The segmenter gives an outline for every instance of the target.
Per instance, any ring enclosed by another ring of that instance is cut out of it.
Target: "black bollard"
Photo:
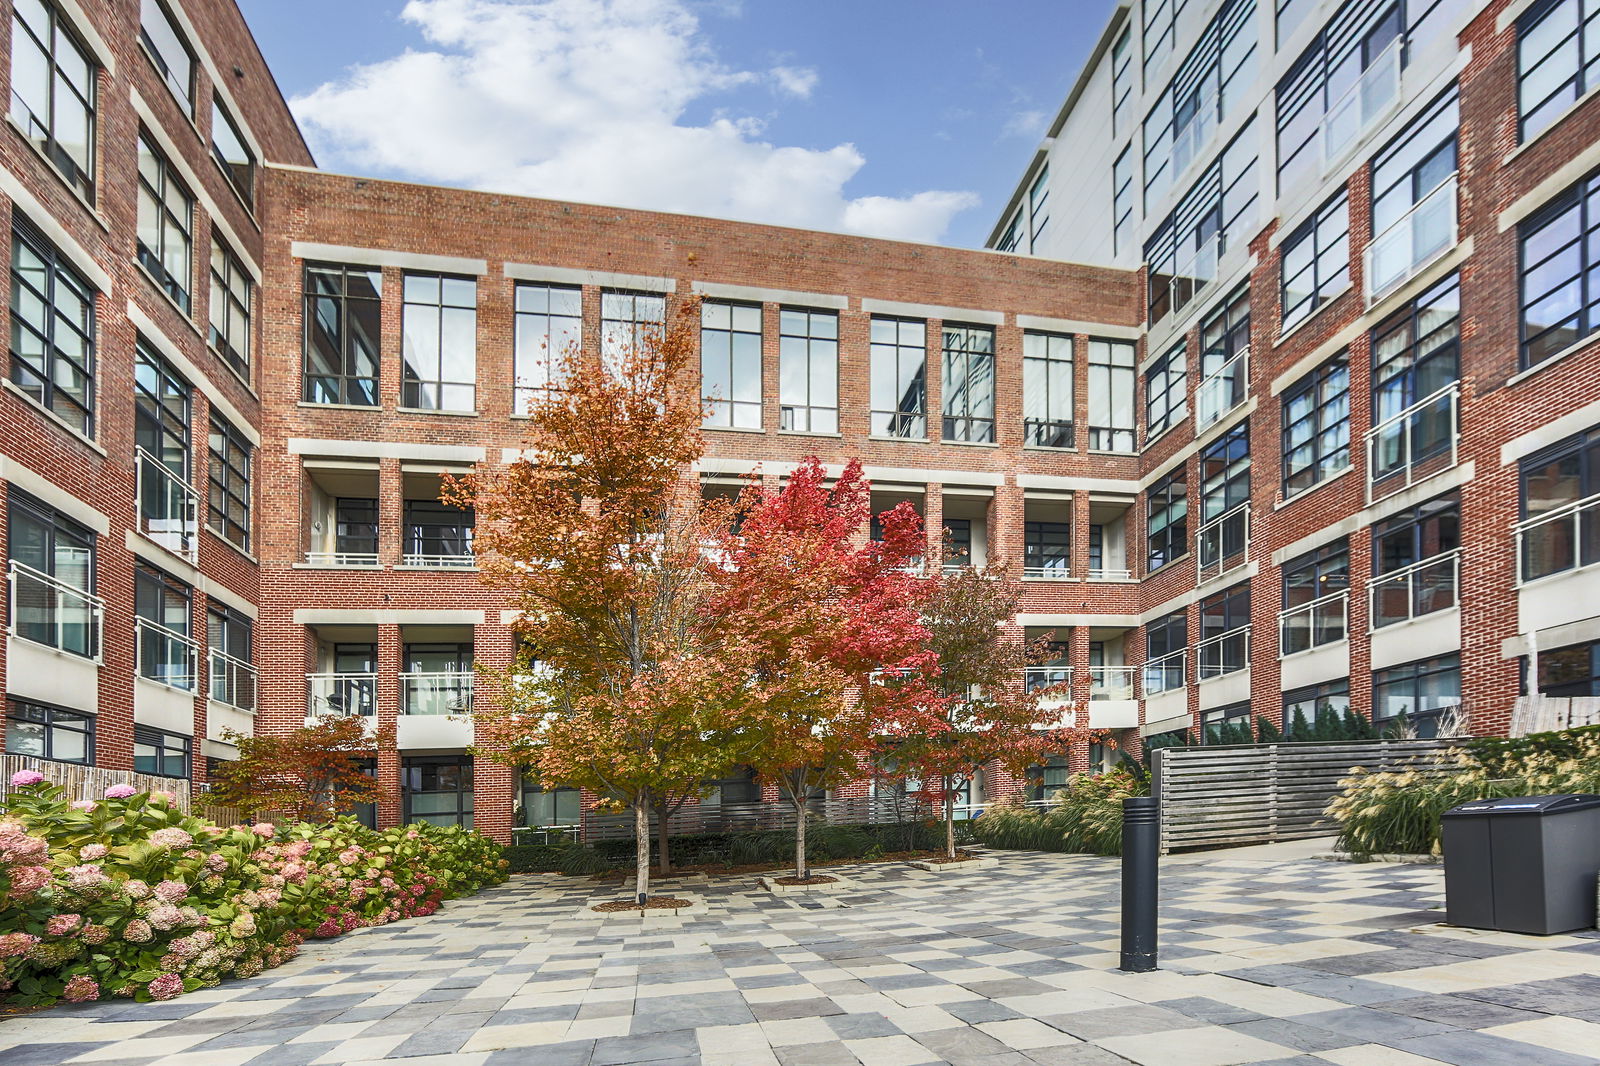
[[[1154,971],[1157,967],[1158,861],[1159,841],[1159,806],[1156,797],[1127,797],[1123,800],[1121,970],[1136,973]]]

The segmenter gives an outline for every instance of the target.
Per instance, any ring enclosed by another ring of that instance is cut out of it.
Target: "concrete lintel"
[[[485,623],[486,611],[479,609],[369,609],[299,608],[294,611],[293,620],[296,625],[480,625]]]
[[[366,266],[387,267],[478,277],[488,274],[488,263],[485,259],[429,254],[302,241],[294,241],[291,245],[291,255],[297,259],[335,262]]]

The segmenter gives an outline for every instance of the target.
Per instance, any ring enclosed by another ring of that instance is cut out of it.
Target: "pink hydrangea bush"
[[[158,1002],[231,978],[252,976],[294,958],[306,937],[325,937],[433,912],[445,901],[505,881],[507,865],[494,841],[470,831],[419,825],[374,832],[345,817],[329,825],[241,825],[225,828],[182,813],[166,796],[138,794],[128,785],[111,786],[105,800],[86,805],[68,803],[58,787],[30,779],[0,801],[0,993],[23,1005],[86,1001],[113,996]]]

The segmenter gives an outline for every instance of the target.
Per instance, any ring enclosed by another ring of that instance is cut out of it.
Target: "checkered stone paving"
[[[312,944],[289,966],[159,1005],[114,1001],[65,1007],[0,1023],[0,1066],[109,1062],[124,1066],[328,1066],[398,1060],[418,1066],[600,1066],[702,1064],[709,1066],[1034,1066],[1288,1064],[1378,1066],[1600,1063],[1600,933],[1534,938],[1441,927],[1442,875],[1438,867],[1321,862],[1302,847],[1213,853],[1163,861],[1161,971],[1139,976],[1118,972],[1118,862],[1095,857],[1009,852],[997,869],[948,876],[887,864],[845,868],[854,890],[831,896],[777,897],[756,888],[753,877],[681,877],[660,887],[699,901],[683,914],[601,918],[586,908],[618,892],[584,879],[524,876],[430,916]]]

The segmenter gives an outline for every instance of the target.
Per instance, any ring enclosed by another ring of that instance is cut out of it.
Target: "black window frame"
[[[1595,170],[1570,186],[1518,225],[1518,292],[1519,366],[1524,370],[1542,364],[1591,338],[1600,327],[1600,170]],[[1552,296],[1558,300],[1568,289],[1575,290],[1576,308],[1557,322],[1530,331],[1529,310]],[[1527,291],[1530,279],[1554,264],[1559,271],[1558,255],[1571,251],[1579,258],[1572,268],[1561,272],[1562,280],[1530,298]],[[1565,222],[1569,216],[1576,220],[1576,231],[1533,265],[1529,263],[1530,245]],[[1595,31],[1600,37],[1600,23]]]
[[[762,430],[764,415],[764,312],[761,304],[731,301],[704,301],[701,306],[700,341],[700,395],[703,412],[702,425],[706,428]],[[727,394],[712,382],[725,373]],[[748,362],[752,353],[754,357],[753,376]]]
[[[637,353],[652,339],[658,339],[666,321],[666,298],[663,293],[620,289],[602,289],[601,294],[599,347],[603,366],[614,369],[625,350]]]
[[[209,269],[210,291],[208,306],[208,345],[242,376],[249,376],[252,341],[252,306],[254,283],[242,260],[214,228]]]
[[[471,754],[453,755],[407,756],[401,760],[401,775],[404,815],[406,823],[422,822],[435,825],[457,825],[469,829],[473,828],[475,769],[475,760]],[[456,796],[453,811],[415,811],[413,797],[417,795],[448,795],[452,793]],[[431,769],[434,785],[439,783],[438,771],[446,767],[455,769],[455,788],[427,788]],[[447,816],[453,817],[452,821],[438,821],[426,816]]]
[[[48,761],[87,766],[94,766],[97,716],[92,713],[16,696],[6,698],[6,723],[5,750],[8,755],[33,757]],[[40,728],[43,751],[37,753],[23,751],[13,733],[13,723],[24,723]],[[85,755],[78,759],[56,754],[57,731],[82,736]]]
[[[251,546],[252,522],[252,446],[248,438],[228,421],[213,410],[208,434],[207,493],[207,528],[248,554]]]
[[[1351,288],[1348,189],[1342,188],[1323,204],[1282,242],[1279,249],[1280,334],[1287,332]],[[1309,241],[1311,257],[1291,276],[1291,256]],[[1291,284],[1308,275],[1310,280],[1304,296],[1291,304]],[[1343,228],[1329,229],[1330,222],[1335,222],[1340,214],[1343,220]]]
[[[193,739],[189,736],[135,724],[133,739],[134,750],[133,761],[135,772],[191,781],[193,768]],[[154,756],[141,755],[139,751],[140,747],[155,748]],[[169,772],[173,758],[178,760],[180,773]],[[147,764],[141,769],[141,760],[154,757],[155,764]]]
[[[50,21],[47,27],[30,26],[19,4],[13,6],[11,61],[12,90],[9,112],[23,133],[57,171],[70,187],[92,205],[98,189],[95,177],[97,150],[99,76],[102,68],[94,52],[86,47],[63,13],[49,0],[36,0]],[[39,116],[19,94],[16,87],[23,64],[18,62],[17,49],[24,40],[40,51],[48,74],[46,116]],[[79,162],[61,139],[61,92],[64,84],[83,111],[85,161]],[[75,85],[62,58],[62,49],[70,49],[83,71],[84,86]]]
[[[1461,543],[1461,504],[1459,491],[1452,490],[1385,517],[1373,525],[1371,534],[1373,555],[1372,576],[1376,579],[1458,549]],[[1404,550],[1396,552],[1404,537]]]
[[[375,497],[342,497],[334,497],[330,511],[335,527],[335,554],[340,555],[378,555],[380,536],[380,517],[379,500]],[[344,532],[359,523],[364,530],[370,529],[370,537],[366,533],[354,534]],[[357,544],[370,545],[370,550],[355,551],[349,550],[348,545]]]
[[[1351,467],[1350,352],[1345,349],[1283,390],[1280,407],[1282,423],[1282,493],[1286,501],[1318,486]]]
[[[302,399],[306,403],[376,408],[380,406],[382,297],[383,285],[380,268],[360,265],[305,261],[302,270]],[[313,363],[313,352],[321,347],[317,338],[328,338],[329,354],[339,361],[331,373],[321,372]],[[373,295],[352,291],[352,278],[363,279]],[[336,287],[319,292],[314,279],[336,280]],[[327,323],[316,311],[321,305],[334,313]],[[362,373],[363,361],[370,367],[370,373]],[[363,322],[369,329],[357,329]]]
[[[10,382],[79,435],[93,440],[97,430],[97,289],[86,280],[52,242],[48,241],[13,205],[10,312]],[[37,259],[44,276],[44,290],[26,280],[18,270],[24,250]],[[26,329],[40,348],[38,366],[18,351],[19,329]],[[30,322],[21,303],[25,293],[42,308],[44,323]],[[82,403],[58,384],[62,376],[82,378]],[[63,293],[77,299],[82,317],[75,322],[62,311]],[[69,354],[61,342],[70,338],[68,347],[81,346],[82,358]]]
[[[1282,721],[1281,730],[1286,740],[1294,740],[1293,709],[1309,701],[1312,705],[1310,712],[1305,714],[1305,720],[1308,727],[1314,727],[1316,714],[1324,702],[1342,718],[1351,705],[1350,696],[1350,677],[1345,677],[1298,688],[1283,693],[1281,701],[1282,711]],[[1343,703],[1334,702],[1342,697]]]
[[[404,515],[405,555],[423,557],[471,557],[475,517],[473,509],[457,507],[436,499],[406,499],[404,503]],[[463,549],[459,551],[431,550],[451,547]]]
[[[478,278],[430,271],[406,271],[402,276],[401,325],[401,407],[409,410],[476,413],[478,300]],[[448,342],[453,336],[459,343],[464,337],[467,350],[447,357]],[[453,362],[457,372],[470,368],[470,377],[446,376]],[[430,340],[434,363],[431,369],[424,362],[430,355],[427,344],[419,348],[417,342]],[[458,327],[453,331],[447,323],[457,319]],[[435,296],[422,291],[432,284]],[[462,286],[470,287],[470,294],[459,291]],[[434,320],[429,324],[425,316],[431,312]],[[459,365],[463,355],[467,365]]]
[[[1600,26],[1595,25],[1600,16],[1600,4],[1593,0],[1542,0],[1528,8],[1517,19],[1517,90],[1518,142],[1525,143],[1569,113],[1571,107],[1600,82]],[[1524,94],[1530,75],[1539,68],[1553,61],[1560,65],[1563,72],[1567,69],[1556,53],[1570,42],[1577,52],[1577,62],[1571,67],[1571,74],[1541,100],[1530,106]],[[1569,5],[1576,10],[1575,28],[1541,55],[1531,68],[1527,64],[1528,56],[1523,49],[1530,37],[1554,15]],[[1537,113],[1541,121],[1530,129],[1530,119]]]
[[[209,598],[207,603],[206,622],[206,643],[208,663],[208,698],[239,708],[253,711],[255,707],[255,676],[253,672],[226,673],[233,677],[236,690],[227,693],[228,699],[218,700],[215,668],[211,664],[211,652],[218,652],[254,669],[254,637],[255,623],[250,617],[215,598]]]
[[[1600,525],[1592,508],[1577,510],[1579,504],[1600,494],[1600,427],[1570,436],[1522,459],[1518,464],[1519,520],[1524,523],[1573,508],[1571,521],[1558,517],[1525,529],[1519,539],[1520,558],[1518,574],[1521,581],[1530,581],[1600,562]],[[1537,566],[1542,551],[1565,565]],[[1563,481],[1572,483],[1575,491],[1563,491]]]
[[[12,485],[6,491],[6,556],[8,565],[17,564],[76,590],[96,605],[89,609],[98,612],[97,597],[99,549],[95,532],[53,506]],[[23,593],[16,586],[7,602],[7,620],[9,628],[17,637],[86,659],[99,660],[99,615],[82,629],[82,642],[69,646],[62,633],[27,632],[23,621],[15,617],[13,608]],[[80,584],[63,570],[61,555],[65,552],[82,552],[81,566],[87,582]],[[38,530],[41,552],[30,560],[24,558],[21,541],[24,528],[30,525]]]
[[[1030,448],[1073,449],[1075,445],[1074,369],[1075,341],[1071,335],[1053,332],[1028,330],[1023,333],[1023,422],[1024,446]],[[1065,355],[1059,353],[1064,345]],[[1065,397],[1058,395],[1064,389]]]
[[[196,198],[147,128],[141,127],[138,134],[140,160],[137,183],[140,223],[137,228],[136,247],[137,261],[157,287],[169,296],[188,317],[192,312],[192,287],[194,283],[194,239]],[[144,224],[147,211],[155,214],[157,247],[152,247],[147,239],[147,228]],[[184,262],[181,273],[168,266],[167,259],[175,248],[180,248]],[[182,211],[175,210],[171,199],[181,201]],[[143,164],[146,157],[153,162],[150,168]],[[176,235],[176,244],[168,243]]]
[[[941,435],[945,442],[992,444],[996,442],[996,368],[995,331],[992,327],[946,322],[941,327],[942,382]]]
[[[210,150],[212,157],[248,210],[254,213],[255,207],[256,178],[258,162],[240,123],[235,118],[219,94],[213,93],[213,102]],[[218,129],[219,123],[230,137],[241,158],[236,161],[229,158],[229,148],[218,143]]]
[[[1137,451],[1137,347],[1133,341],[1090,336],[1087,347],[1088,446],[1090,450],[1128,454]],[[1096,425],[1097,414],[1103,414],[1107,423],[1116,423],[1119,389],[1125,389],[1127,424]],[[1100,388],[1095,385],[1098,378],[1101,382]]]
[[[178,22],[174,17],[166,0],[141,0],[139,37],[141,49],[157,70],[165,84],[186,115],[192,119],[196,111],[195,100],[197,57]],[[174,42],[183,50],[188,63],[187,78],[180,78],[172,66],[177,57],[168,57],[151,34],[146,22],[152,13],[159,14]]]
[[[1375,243],[1394,225],[1460,169],[1459,134],[1460,122],[1457,86],[1452,83],[1411,120],[1406,126],[1374,155],[1371,162],[1371,197],[1369,216],[1371,240]],[[1380,222],[1380,215],[1390,203],[1391,196],[1399,210],[1390,218]],[[1434,181],[1440,160],[1449,160],[1449,170],[1444,177]],[[1390,165],[1409,161],[1409,165],[1386,173]],[[1373,280],[1369,278],[1366,283],[1370,292],[1373,288]]]
[[[1416,660],[1373,671],[1372,680],[1372,723],[1380,727],[1403,719],[1417,731],[1419,738],[1433,737],[1440,716],[1447,709],[1462,706],[1460,652],[1453,652],[1445,655]],[[1452,673],[1456,676],[1454,702],[1425,709],[1421,705],[1433,695],[1424,690],[1423,679],[1446,676]],[[1413,701],[1411,709],[1386,714],[1385,698],[1389,694],[1384,690],[1390,686],[1402,688],[1410,684],[1410,693],[1401,693],[1402,698],[1408,697]]]
[[[839,399],[838,380],[839,317],[837,311],[783,305],[779,310],[779,429],[783,432],[834,434],[839,432]],[[800,370],[797,383],[792,381],[796,367]],[[828,367],[825,374],[818,376],[818,367]]]
[[[870,436],[898,440],[926,440],[928,408],[927,367],[927,320],[919,318],[875,314],[870,319],[869,350]],[[892,359],[895,379],[894,395],[883,395],[876,387],[877,368],[881,359]],[[921,342],[908,341],[901,335],[908,329],[921,333]]]
[[[1151,485],[1146,493],[1147,576],[1188,556],[1189,552],[1188,517],[1188,500],[1186,470],[1180,466]],[[1158,515],[1163,519],[1160,530],[1155,527]],[[1178,552],[1172,553],[1173,544],[1178,546]]]
[[[514,352],[513,415],[528,415],[533,405],[561,388],[560,375],[568,360],[581,354],[583,327],[583,300],[581,287],[543,282],[518,281],[514,290]]]
[[[1071,573],[1072,553],[1071,522],[1026,520],[1024,524],[1024,573],[1058,571],[1064,576]]]
[[[1146,423],[1146,440],[1147,444],[1182,422],[1187,416],[1187,339],[1181,339],[1149,365],[1144,372]]]
[[[1374,427],[1386,425],[1410,409],[1460,380],[1461,305],[1459,275],[1452,272],[1389,315],[1371,330],[1372,396],[1371,417]],[[1405,466],[1369,470],[1369,477],[1377,482],[1450,449],[1455,427],[1454,421],[1441,418],[1435,404],[1408,415],[1404,431],[1409,456]],[[1388,351],[1383,349],[1392,340],[1399,342]]]

